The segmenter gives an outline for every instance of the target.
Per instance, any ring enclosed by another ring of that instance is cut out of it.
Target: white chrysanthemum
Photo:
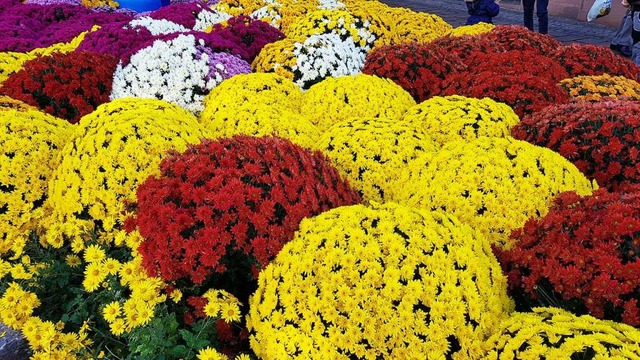
[[[126,97],[155,98],[176,104],[196,114],[203,110],[203,101],[206,94],[224,79],[217,73],[211,76],[210,59],[206,53],[198,53],[198,43],[193,35],[180,35],[174,39],[166,41],[155,41],[153,45],[139,51],[131,57],[129,64],[123,67],[121,61],[117,68],[114,77],[111,95],[112,100]]]
[[[141,26],[147,29],[155,36],[166,34],[176,33],[181,32],[186,32],[190,30],[183,26],[167,20],[165,19],[154,19],[146,16],[130,21],[128,25],[131,27]]]
[[[303,88],[307,88],[311,85],[320,81],[325,78],[359,74],[363,68],[366,56],[366,50],[356,45],[353,39],[349,38],[342,40],[338,34],[323,34],[310,36],[302,43],[296,43],[293,53],[296,58],[296,65],[291,68],[296,75],[295,80],[296,84]]]
[[[280,29],[280,24],[282,17],[278,10],[278,5],[270,5],[272,4],[261,7],[250,14],[250,17],[256,20],[264,21],[268,23],[272,26]]]
[[[226,21],[233,16],[223,11],[215,10],[204,10],[199,12],[196,19],[196,23],[193,30],[200,31],[204,31],[211,26]]]
[[[345,4],[339,1],[335,0],[319,0],[319,4],[318,8],[320,9],[327,10],[334,10],[339,9],[343,10],[347,7],[346,6]]]

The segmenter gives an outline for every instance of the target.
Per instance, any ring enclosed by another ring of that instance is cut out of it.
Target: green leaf
[[[189,351],[186,346],[182,345],[178,345],[171,350],[171,355],[176,358],[184,358],[189,352]]]

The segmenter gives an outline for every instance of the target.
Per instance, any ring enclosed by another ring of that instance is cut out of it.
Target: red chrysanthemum
[[[623,76],[637,81],[640,73],[640,68],[630,60],[615,54],[609,48],[601,46],[591,45],[572,44],[560,47],[550,55],[565,67],[570,77],[586,75],[597,75],[608,74],[612,76]]]
[[[486,33],[476,36],[481,39],[484,38],[490,42],[494,42],[504,47],[506,51],[511,50],[536,51],[543,55],[549,54],[561,46],[559,42],[549,35],[533,32],[522,26],[514,25],[497,25],[494,29]]]
[[[527,141],[540,146],[544,146],[558,152],[578,167],[588,178],[596,180],[600,186],[615,190],[625,185],[640,183],[640,105],[634,101],[605,101],[598,102],[578,102],[549,107],[524,119],[512,129],[512,134],[515,138]]]
[[[448,36],[440,37],[429,43],[430,46],[444,54],[449,54],[460,59],[468,67],[473,68],[479,64],[479,58],[489,57],[495,54],[506,51],[502,45],[494,41],[490,41],[484,37],[465,35],[463,36]]]
[[[190,147],[182,154],[174,153],[161,163],[161,176],[148,178],[137,189],[137,208],[133,222],[144,239],[139,248],[144,266],[150,274],[157,275],[168,281],[183,279],[200,285],[214,273],[230,281],[245,281],[254,277],[248,262],[266,265],[293,236],[301,220],[338,206],[357,204],[360,200],[359,194],[348,185],[320,152],[310,152],[286,140],[272,137],[257,138],[239,136],[217,141],[204,140],[200,145]],[[242,270],[234,266],[244,262]],[[229,289],[223,284],[214,284],[222,288]]]
[[[73,52],[68,54],[57,53],[47,56],[37,58],[26,63],[23,68],[4,81],[0,89],[0,93],[34,106],[49,114],[65,119],[72,123],[78,122],[81,117],[95,110],[99,105],[109,101],[109,96],[111,91],[113,74],[116,68],[118,60],[112,55],[87,52]]]
[[[451,74],[466,70],[466,66],[452,54],[448,54],[429,44],[408,43],[399,45],[383,46],[368,53],[362,73],[390,79],[410,93],[416,101],[420,102],[433,96],[440,95],[442,81]]]
[[[573,192],[560,194],[547,215],[540,219],[530,219],[522,229],[513,232],[511,236],[516,242],[515,248],[508,250],[494,249],[508,278],[511,295],[516,299],[518,310],[525,311],[537,306],[550,306],[563,307],[580,315],[587,313],[598,318],[621,321],[634,326],[640,326],[640,257],[640,187],[634,186],[623,192],[610,193],[603,189],[596,191],[593,195],[581,198]]]
[[[555,84],[569,77],[569,75],[562,65],[553,59],[541,54],[537,51],[525,50],[511,50],[500,53],[490,53],[479,55],[476,59],[476,64],[472,69],[477,72],[491,71],[503,74],[516,75],[530,75],[542,79],[549,80]]]
[[[444,95],[461,95],[469,97],[480,98],[488,97],[511,106],[519,117],[536,112],[550,105],[567,102],[569,98],[567,94],[551,80],[528,74],[514,74],[502,73],[500,68],[495,70],[476,73],[461,73],[450,76],[442,83]]]

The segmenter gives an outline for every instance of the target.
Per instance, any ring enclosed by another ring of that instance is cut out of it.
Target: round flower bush
[[[329,78],[311,87],[302,97],[301,113],[306,116],[323,131],[336,123],[351,117],[383,118],[396,119],[402,116],[408,109],[416,104],[411,95],[390,80],[369,75],[359,74],[360,75]]]
[[[239,74],[223,82],[209,93],[205,98],[204,102],[205,108],[200,115],[200,121],[204,122],[209,121],[215,121],[216,117],[219,112],[232,112],[236,109],[248,105],[252,105],[256,106],[263,105],[276,109],[286,109],[295,112],[299,112],[301,105],[303,93],[299,87],[294,84],[291,80],[274,73],[252,73],[248,74]]]
[[[448,35],[436,39],[429,43],[432,48],[447,56],[453,56],[459,58],[467,67],[472,68],[479,65],[478,58],[482,58],[486,57],[490,54],[496,54],[506,51],[505,47],[494,41],[490,41],[484,37],[466,35],[458,36]]]
[[[313,35],[333,34],[339,36],[343,41],[350,39],[359,47],[367,51],[372,47],[377,37],[368,30],[369,24],[354,16],[347,11],[337,10],[317,10],[311,12],[300,18],[290,26],[287,29],[285,33],[288,38],[307,38]]]
[[[211,9],[203,2],[194,2],[185,3],[171,3],[170,5],[161,7],[149,13],[148,17],[157,20],[167,20],[173,23],[178,24],[188,29],[199,31],[204,31],[209,27],[215,24],[221,23],[230,19],[231,15],[224,12],[216,11]]]
[[[385,46],[369,52],[362,73],[390,79],[410,93],[415,100],[420,102],[441,93],[441,85],[444,79],[454,73],[466,70],[466,66],[457,58],[450,54],[446,54],[429,44],[410,43],[402,45]]]
[[[630,326],[609,321],[599,320],[589,316],[575,316],[558,308],[536,308],[533,313],[513,313],[509,318],[502,322],[496,332],[487,342],[485,346],[488,351],[487,359],[505,360],[512,359],[630,359],[640,357],[640,349],[638,345],[640,334],[638,330]]]
[[[481,98],[488,97],[508,105],[512,108],[520,118],[541,110],[548,106],[569,101],[569,97],[555,82],[524,73],[516,74],[503,73],[494,69],[494,70],[475,73],[463,72],[448,77],[443,83],[442,95],[461,95],[469,97]]]
[[[189,32],[189,29],[179,24],[173,22],[166,19],[154,19],[148,16],[142,16],[130,21],[126,26],[133,28],[140,28],[148,30],[154,36],[166,35],[170,34],[179,33],[185,33]]]
[[[208,129],[214,138],[223,137],[231,137],[235,135],[262,136],[267,136],[271,135],[290,140],[294,144],[310,149],[314,147],[320,136],[321,132],[307,117],[287,109],[276,108],[262,104],[248,104],[243,106],[228,108],[217,111],[211,121],[202,121],[203,125]]]
[[[251,64],[254,71],[261,73],[266,73],[273,72],[292,81],[297,77],[293,72],[293,67],[295,67],[297,59],[293,54],[296,44],[298,43],[296,39],[286,38],[281,40],[265,45]],[[301,74],[297,74],[298,78]]]
[[[84,248],[83,240],[89,238],[93,232],[112,234],[119,229],[126,215],[124,201],[131,202],[135,200],[135,191],[139,183],[150,175],[158,173],[158,165],[168,149],[184,150],[191,143],[196,143],[206,136],[206,132],[191,114],[176,106],[155,99],[121,99],[103,105],[94,112],[84,117],[70,140],[61,151],[61,163],[53,173],[49,186],[49,203],[52,207],[52,217],[48,222],[46,241],[57,249],[69,241],[76,252]],[[107,241],[113,241],[113,237],[106,236]]]
[[[11,75],[2,84],[0,88],[1,93],[34,106],[51,115],[68,120],[71,123],[77,123],[81,117],[91,112],[101,104],[109,101],[109,95],[111,91],[113,75],[117,64],[117,59],[111,55],[85,52],[76,52],[64,54],[57,53],[32,60],[24,64],[23,69]]]
[[[575,100],[594,101],[600,101],[604,99],[616,100],[621,99],[640,100],[640,83],[622,76],[611,76],[607,74],[596,76],[579,76],[565,79],[559,83],[559,86],[567,92],[571,98]]]
[[[586,44],[573,44],[559,47],[554,52],[548,53],[562,65],[563,65],[571,77],[586,75],[597,75],[608,74],[612,76],[623,76],[634,80],[638,79],[639,68],[630,60],[617,55],[612,51],[606,47]]]
[[[199,113],[204,107],[202,103],[206,94],[213,88],[225,79],[237,74],[252,72],[249,64],[234,55],[225,53],[214,53],[210,47],[202,39],[198,40],[194,35],[180,35],[169,40],[163,41],[156,41],[150,46],[140,50],[131,56],[130,60],[127,65],[119,64],[114,75],[111,99],[116,99],[129,97],[150,98],[155,98],[179,105],[195,114]]]
[[[138,187],[135,217],[131,219],[129,227],[135,225],[144,239],[138,250],[142,256],[142,264],[150,274],[157,275],[168,281],[186,280],[198,285],[208,281],[218,282],[215,287],[246,286],[253,274],[242,274],[238,264],[240,256],[260,267],[265,266],[293,236],[303,218],[313,216],[334,207],[359,203],[359,197],[329,164],[319,152],[313,153],[282,139],[271,137],[260,138],[237,136],[217,141],[204,141],[199,145],[191,146],[182,154],[174,153],[160,164],[161,172],[158,177],[150,177]],[[220,282],[219,276],[227,271],[235,273],[242,284]]]
[[[455,37],[466,36],[473,36],[485,33],[492,31],[495,27],[495,25],[483,22],[472,25],[465,25],[456,27],[451,30],[447,35]]]
[[[455,359],[481,358],[482,342],[487,339],[502,317],[513,308],[505,292],[505,280],[486,240],[461,222],[440,212],[431,212],[389,204],[370,208],[359,205],[335,209],[303,221],[294,239],[284,247],[273,262],[260,274],[258,289],[251,299],[248,326],[252,330],[251,343],[253,349],[261,359],[287,359],[296,357],[369,359],[382,358],[407,359],[413,355]]]
[[[510,129],[519,122],[519,118],[509,106],[495,101],[489,98],[478,99],[455,95],[443,97],[437,96],[427,100],[411,108],[403,115],[402,120],[411,124],[415,127],[422,129],[427,136],[435,143],[436,148],[440,148],[449,142],[459,140],[473,140],[479,137],[505,137],[510,135]]]
[[[516,138],[554,150],[573,163],[590,179],[594,179],[602,186],[615,190],[626,184],[640,183],[640,168],[637,163],[640,156],[640,135],[637,130],[640,123],[640,104],[634,101],[604,101],[602,102],[582,102],[553,106],[524,119],[512,129],[512,135]]]
[[[44,205],[47,198],[48,180],[59,162],[57,155],[67,141],[70,128],[66,122],[33,109],[21,109],[1,108],[0,114],[0,169],[0,229],[0,256],[4,256],[11,250],[15,257],[20,257],[30,231],[34,229],[45,214]]]
[[[217,24],[213,26],[212,32],[222,37],[239,45],[247,53],[243,59],[251,63],[260,52],[265,45],[283,39],[285,35],[277,29],[263,21],[255,20],[247,16],[239,16],[231,18],[226,21],[225,25]]]
[[[132,52],[143,44],[155,40],[155,36],[146,28],[141,26],[130,26],[125,23],[109,23],[94,31],[87,34],[79,45],[76,51],[86,51],[103,54],[110,54],[119,59],[130,56]]]
[[[538,217],[545,215],[554,196],[563,191],[575,191],[582,195],[591,194],[593,186],[575,166],[558,154],[545,148],[535,146],[523,141],[506,138],[495,138],[484,137],[470,142],[465,140],[447,144],[433,156],[422,156],[408,165],[398,182],[405,185],[402,192],[398,192],[399,202],[427,209],[446,211],[480,231],[494,244],[505,246],[511,245],[508,238],[511,230],[519,228],[532,216]]]
[[[400,9],[394,8],[394,14],[390,17],[391,29],[389,36],[383,41],[388,45],[394,45],[412,42],[426,43],[447,34],[453,27],[437,15],[424,12],[417,12],[407,9]]]
[[[640,281],[640,260],[638,256],[640,249],[640,187],[636,186],[621,192],[611,193],[602,188],[590,196],[581,197],[572,192],[560,194],[555,200],[548,214],[543,218],[529,220],[524,227],[513,232],[511,236],[516,242],[515,248],[505,251],[497,251],[497,256],[509,280],[509,289],[523,312],[531,306],[553,306],[562,307],[578,315],[588,314],[598,318],[623,322],[633,326],[640,326],[640,290],[637,285]],[[556,299],[553,304],[548,303],[550,299]]]
[[[395,119],[379,118],[353,118],[337,123],[328,129],[317,142],[316,148],[326,154],[344,177],[362,194],[365,201],[375,201],[380,202],[395,201],[397,192],[403,191],[401,184],[396,182],[397,171],[421,155],[430,154],[436,150],[432,140],[421,130],[417,129],[409,123],[399,121]]]
[[[538,51],[541,55],[549,54],[562,46],[559,41],[548,35],[531,31],[522,26],[512,25],[496,25],[492,31],[477,36],[486,39],[490,42],[494,42],[502,46],[507,50]]]
[[[540,79],[549,80],[556,83],[569,77],[569,75],[563,66],[554,59],[541,54],[539,52],[530,50],[510,50],[500,53],[486,53],[474,59],[476,63],[471,69],[478,72],[491,71],[503,74],[515,75],[528,74]]]

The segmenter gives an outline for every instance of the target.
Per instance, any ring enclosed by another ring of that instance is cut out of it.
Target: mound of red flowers
[[[555,60],[536,51],[528,50],[511,50],[500,53],[492,53],[480,54],[475,60],[476,62],[472,69],[477,72],[490,71],[498,73],[513,75],[531,75],[540,79],[549,80],[555,84],[569,77],[569,75],[563,66]]]
[[[469,67],[474,67],[480,65],[478,59],[488,57],[494,54],[506,51],[502,45],[494,41],[490,41],[485,37],[465,35],[463,36],[445,36],[437,38],[428,44],[443,54],[449,54],[460,59],[463,63]]]
[[[441,51],[430,43],[425,44],[410,43],[398,45],[383,46],[368,53],[362,73],[391,79],[412,95],[415,100],[419,102],[441,93],[441,84],[445,78],[452,74],[466,70],[466,65],[454,55],[445,53]]]
[[[597,75],[608,74],[612,76],[623,76],[637,81],[640,73],[640,68],[633,61],[617,55],[608,48],[602,46],[590,45],[573,44],[560,47],[549,55],[563,65],[571,77],[586,75]]]
[[[499,45],[503,47],[507,50],[537,51],[541,54],[548,54],[561,47],[561,44],[551,36],[544,34],[540,34],[529,30],[523,26],[511,25],[498,25],[492,31],[478,35],[478,39],[482,39]]]
[[[581,102],[565,104],[549,107],[529,117],[526,117],[512,129],[512,137],[547,147],[559,153],[577,166],[588,178],[596,180],[600,186],[615,190],[625,185],[640,183],[640,167],[638,163],[640,156],[640,103],[633,101],[603,101],[599,102]]]
[[[197,285],[212,281],[215,288],[221,288],[236,294],[233,287],[250,283],[257,270],[268,263],[293,236],[303,218],[313,216],[335,207],[360,203],[360,196],[339,175],[320,152],[311,152],[283,139],[271,137],[259,138],[239,136],[217,141],[204,140],[201,144],[189,148],[183,153],[174,153],[161,163],[161,176],[149,178],[138,187],[135,216],[126,223],[127,230],[138,229],[144,239],[139,248],[148,274],[157,275],[170,282],[182,279]],[[227,281],[236,281],[242,284],[219,283]]]
[[[81,117],[93,111],[101,104],[109,101],[112,84],[112,80],[118,61],[113,55],[86,52],[74,52],[66,54],[56,53],[49,56],[40,57],[25,63],[22,69],[8,77],[0,88],[0,93],[38,108],[45,112],[73,123],[78,122]]]
[[[633,326],[640,326],[640,261],[638,255],[640,251],[640,187],[634,186],[623,192],[608,192],[604,189],[597,190],[593,195],[581,198],[573,192],[559,194],[548,214],[542,219],[530,219],[522,229],[513,232],[511,237],[517,241],[514,248],[506,251],[495,249],[498,258],[508,278],[510,292],[515,299],[519,311],[526,311],[535,306],[554,306],[561,307],[580,315],[587,313],[598,318],[624,322]]]
[[[534,76],[530,74],[501,72],[502,68],[476,73],[463,73],[455,74],[447,78],[442,84],[444,95],[461,95],[469,97],[480,98],[488,97],[511,106],[519,117],[525,116],[541,110],[548,106],[569,101],[569,97],[553,80]]]

